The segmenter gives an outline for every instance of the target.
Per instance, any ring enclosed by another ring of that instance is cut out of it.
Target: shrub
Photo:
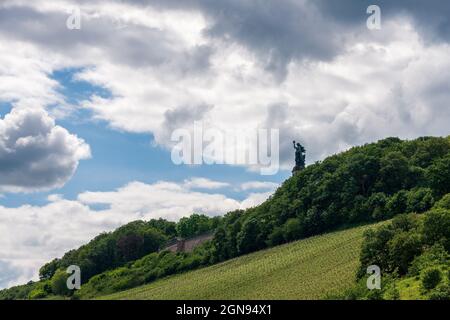
[[[442,274],[440,270],[436,268],[431,268],[424,270],[422,274],[422,287],[428,290],[434,289],[441,281],[442,279]]]
[[[284,232],[283,228],[279,227],[275,227],[271,234],[269,236],[267,241],[267,245],[270,246],[275,246],[281,244],[285,242],[284,233]]]
[[[444,266],[450,264],[450,255],[441,244],[435,244],[430,248],[426,249],[423,254],[415,258],[411,265],[409,269],[409,273],[414,276],[419,275],[421,271],[434,266],[440,265]]]
[[[302,226],[300,220],[295,218],[291,218],[286,222],[284,226],[285,238],[288,241],[292,241],[297,239],[300,237],[302,230]]]
[[[430,293],[429,298],[431,300],[450,300],[450,285],[448,284],[440,284]]]
[[[68,275],[64,270],[60,269],[58,269],[53,276],[51,280],[51,286],[52,292],[56,295],[60,295],[64,296],[69,295],[70,292],[67,286],[67,281]]]
[[[43,288],[36,288],[30,292],[29,299],[40,299],[44,298],[48,295],[44,290]]]

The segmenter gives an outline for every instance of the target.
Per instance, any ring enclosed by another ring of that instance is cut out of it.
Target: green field
[[[376,225],[368,225],[331,233],[295,242],[244,256],[202,269],[166,278],[144,286],[102,297],[104,299],[256,299],[318,299],[329,293],[334,293],[350,287],[354,282],[355,271],[358,265],[358,259],[364,231]]]

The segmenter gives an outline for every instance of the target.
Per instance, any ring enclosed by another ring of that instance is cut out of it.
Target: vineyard
[[[316,299],[350,287],[354,282],[355,271],[358,265],[358,258],[364,231],[376,225],[368,225],[322,235],[257,252],[206,268],[162,279],[148,285],[117,293],[103,298],[112,299]]]

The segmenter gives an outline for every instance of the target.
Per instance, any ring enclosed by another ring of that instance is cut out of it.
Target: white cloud
[[[187,188],[190,189],[218,189],[228,187],[230,186],[230,184],[225,182],[216,181],[205,178],[200,178],[196,177],[184,181],[183,185]]]
[[[121,188],[116,191],[108,192],[86,192],[82,193],[78,196],[78,200],[83,204],[92,205],[98,204],[103,205],[107,205],[110,213],[115,215],[119,214],[128,216],[135,213],[136,218],[148,219],[154,217],[162,217],[171,220],[177,220],[182,217],[194,213],[203,213],[211,215],[219,215],[239,207],[239,202],[233,199],[228,198],[221,194],[211,194],[198,192],[190,190],[191,186],[162,181],[151,185],[138,182],[132,182]]]
[[[25,283],[31,279],[37,279],[37,271],[42,264],[60,255],[69,249],[76,247],[103,231],[112,227],[102,215],[96,215],[91,212],[88,207],[74,201],[60,200],[41,207],[26,205],[16,208],[7,208],[0,205],[0,261],[0,265],[8,266],[15,271],[7,283],[1,283],[0,285],[5,286],[21,283]]]
[[[77,78],[105,87],[113,93],[111,98],[93,97],[83,103],[83,107],[93,111],[95,118],[105,120],[114,128],[127,131],[153,134],[158,144],[170,148],[170,132],[177,126],[188,126],[195,120],[203,120],[206,127],[243,129],[257,127],[280,128],[282,169],[291,169],[293,164],[292,139],[299,140],[306,146],[308,164],[354,145],[393,135],[407,138],[422,135],[447,135],[450,116],[446,103],[450,95],[444,84],[449,82],[450,51],[447,42],[428,42],[415,20],[407,16],[390,14],[384,19],[382,31],[370,32],[364,25],[339,23],[327,16],[326,22],[317,8],[305,1],[294,4],[286,1],[273,5],[256,4],[252,7],[233,1],[212,5],[190,2],[185,5],[155,1],[144,7],[121,2],[101,1],[79,1],[83,14],[82,30],[74,31],[65,29],[66,10],[76,2],[66,1],[55,3],[41,0],[35,4],[23,1],[20,7],[9,1],[4,13],[6,24],[12,13],[21,13],[22,19],[15,22],[15,29],[2,28],[0,37],[17,48],[26,47],[13,56],[5,46],[0,54],[7,61],[14,59],[15,71],[11,77],[32,83],[20,72],[20,64],[29,65],[35,77],[46,81],[33,81],[33,94],[24,91],[21,84],[9,89],[17,97],[31,96],[44,102],[55,98],[48,89],[56,87],[48,76],[51,70],[64,67],[85,66]],[[316,33],[308,28],[298,29],[297,17],[329,23]],[[251,23],[262,23],[263,30],[273,29],[270,34],[258,34]],[[234,14],[232,21],[243,22],[235,25],[226,21],[218,12]],[[29,27],[30,21],[39,26],[39,34]],[[275,43],[286,47],[270,49]],[[273,17],[266,12],[277,12]],[[33,55],[25,55],[30,49]],[[178,118],[187,113],[191,116]]]
[[[271,196],[272,192],[267,192],[263,193],[252,193],[245,199],[241,202],[241,209],[245,209],[257,206],[261,204]]]
[[[15,192],[45,190],[62,186],[72,175],[76,169],[80,160],[90,157],[90,148],[83,140],[71,134],[65,129],[56,125],[53,119],[49,117],[45,111],[40,109],[15,108],[0,121],[0,191]]]
[[[293,164],[292,139],[299,140],[306,146],[308,163],[357,144],[368,142],[390,135],[410,138],[422,135],[448,135],[450,89],[450,47],[446,41],[429,41],[414,19],[396,14],[385,16],[381,32],[368,32],[364,22],[365,12],[354,16],[352,24],[340,23],[331,16],[324,15],[309,1],[280,1],[276,3],[235,1],[150,1],[152,6],[141,7],[125,2],[101,1],[44,1],[7,0],[0,3],[0,101],[12,102],[17,108],[0,123],[0,191],[27,191],[61,186],[71,176],[79,161],[89,156],[89,148],[84,142],[57,125],[40,109],[44,107],[55,116],[64,116],[71,107],[58,92],[59,84],[51,78],[52,72],[63,68],[83,67],[75,78],[103,87],[111,92],[111,98],[92,97],[81,105],[93,112],[95,118],[107,121],[111,127],[125,131],[153,134],[158,144],[170,148],[168,137],[175,126],[187,125],[194,120],[203,120],[207,127],[242,129],[264,127],[280,129],[282,167],[289,170]],[[40,264],[89,239],[100,232],[134,219],[161,217],[176,219],[192,212],[205,212],[212,215],[261,203],[270,193],[252,193],[242,203],[223,195],[194,192],[195,188],[212,189],[226,186],[209,180],[196,179],[180,185],[164,181],[151,185],[133,182],[113,192],[83,192],[76,201],[68,201],[57,195],[51,195],[47,206],[0,207],[0,270],[8,270],[15,280],[0,278],[0,283],[30,279]],[[65,23],[71,6],[79,4],[83,15],[81,30],[68,30]],[[247,183],[242,190],[264,190],[263,185]],[[435,19],[440,31],[447,27]],[[94,210],[95,205],[103,205],[108,209]],[[342,5],[332,6],[327,2],[339,14]],[[16,267],[21,271],[19,276],[12,272]],[[321,21],[319,26],[307,21]],[[32,125],[22,125],[30,120]]]
[[[0,207],[0,272],[7,272],[9,277],[0,278],[0,288],[27,282],[32,278],[37,280],[37,273],[40,266],[44,263],[88,241],[100,233],[106,231],[110,231],[128,222],[136,220],[147,220],[160,217],[175,221],[182,217],[195,213],[201,213],[214,216],[238,209],[243,209],[261,202],[270,194],[251,194],[248,199],[241,202],[218,193],[212,194],[193,191],[186,185],[162,181],[152,184],[147,184],[140,182],[132,182],[114,191],[108,192],[85,192],[78,195],[78,200],[67,200],[56,194],[48,197],[49,203],[43,206],[24,205],[17,208]],[[95,208],[98,204],[106,208],[101,209]]]
[[[277,183],[261,181],[250,181],[242,184],[241,183],[240,189],[245,191],[250,190],[259,190],[263,189],[268,190],[274,190],[280,185]]]
[[[63,97],[57,92],[58,82],[50,78],[49,75],[59,64],[55,55],[49,53],[43,54],[42,50],[30,43],[26,43],[7,37],[0,31],[0,101],[4,101],[13,102],[17,105],[23,107],[32,107],[63,103]]]

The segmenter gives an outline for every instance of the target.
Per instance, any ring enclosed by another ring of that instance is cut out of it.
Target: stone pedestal
[[[305,168],[298,166],[294,166],[293,170],[292,168],[292,173],[293,175],[299,172]]]

